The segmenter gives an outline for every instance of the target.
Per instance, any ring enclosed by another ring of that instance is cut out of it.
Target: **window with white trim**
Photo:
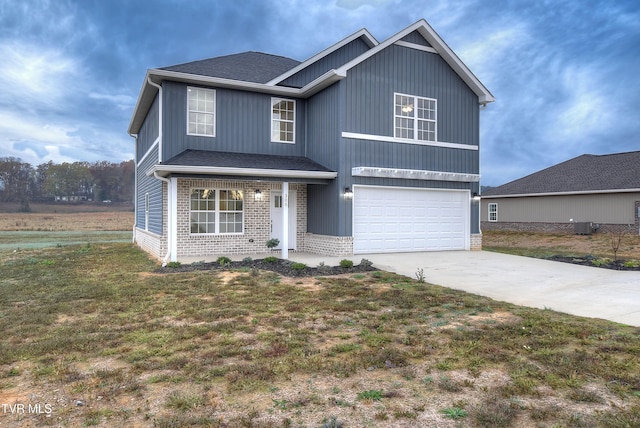
[[[191,135],[208,136],[212,137],[215,136],[215,114],[216,94],[215,90],[192,87],[187,87],[187,134]]]
[[[193,234],[239,234],[243,233],[244,207],[242,190],[219,189],[203,188],[195,188],[191,190],[190,201],[190,232]]]
[[[271,103],[272,110],[271,119],[272,125],[271,140],[272,142],[293,143],[295,142],[295,110],[296,104],[295,100],[272,98]]]
[[[489,203],[488,206],[488,218],[489,222],[497,222],[498,220],[498,204],[496,203]]]
[[[437,141],[437,100],[435,99],[396,93],[394,96],[394,137],[405,139],[427,141]]]

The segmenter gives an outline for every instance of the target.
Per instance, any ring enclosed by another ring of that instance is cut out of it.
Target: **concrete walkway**
[[[362,258],[368,258],[378,268],[415,278],[418,269],[422,268],[427,282],[484,296],[520,305],[552,310],[586,317],[601,318],[629,325],[640,326],[640,272],[617,271],[483,251],[450,251],[438,252],[383,254],[372,254],[347,257],[358,264]],[[337,265],[342,257],[326,257],[302,253],[290,253],[290,259],[313,266],[323,261],[328,265]]]

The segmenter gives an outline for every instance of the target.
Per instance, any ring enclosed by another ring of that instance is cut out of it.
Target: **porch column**
[[[168,244],[170,255],[170,261],[174,262],[177,261],[177,186],[177,177],[171,177],[168,192]]]
[[[283,226],[281,247],[282,245],[282,259],[288,259],[289,233],[289,209],[288,211],[289,203],[288,199],[289,197],[289,182],[282,182],[282,221]]]

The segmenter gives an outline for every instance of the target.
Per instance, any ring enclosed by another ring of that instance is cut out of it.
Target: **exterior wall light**
[[[257,189],[255,190],[254,199],[259,201],[260,200],[262,199],[262,193],[260,189]]]
[[[474,192],[472,196],[472,200],[475,202],[479,202],[481,200],[481,196],[476,192]]]
[[[344,190],[344,197],[348,199],[352,199],[353,197],[353,191],[348,187],[347,186]]]

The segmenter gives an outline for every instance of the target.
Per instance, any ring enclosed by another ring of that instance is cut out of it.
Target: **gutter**
[[[155,165],[145,173],[149,176],[153,175],[158,178],[174,173],[203,174],[210,175],[233,175],[244,176],[248,175],[262,177],[306,178],[329,179],[333,179],[337,177],[338,173],[333,171],[316,171],[294,170],[263,169],[224,167],[191,166],[183,165],[166,165],[160,164]]]
[[[640,193],[640,188],[632,188],[630,189],[616,189],[598,190],[576,191],[551,192],[543,193],[514,194],[483,194],[483,199],[515,198],[526,197],[558,196],[584,195],[597,194],[631,193]]]

